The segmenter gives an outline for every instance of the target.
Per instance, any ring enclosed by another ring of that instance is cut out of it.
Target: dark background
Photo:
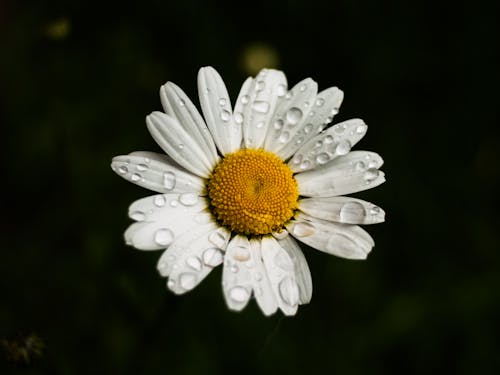
[[[498,2],[355,1],[219,2],[148,0],[136,4],[77,1],[0,2],[0,86],[2,221],[0,264],[0,374],[216,374],[220,373],[409,374],[445,373],[460,374],[494,374],[500,368],[498,319],[500,311],[499,233],[498,81]],[[168,80],[176,81],[197,104],[196,75],[200,66],[213,65],[223,75],[233,100],[258,58],[285,71],[290,86],[310,75],[323,89],[336,84],[346,92],[338,121],[360,116],[369,124],[369,132],[356,148],[373,150],[384,156],[387,182],[379,188],[355,195],[379,204],[387,211],[386,223],[367,228],[377,244],[366,262],[347,261],[304,247],[314,280],[313,302],[300,308],[296,317],[264,317],[253,301],[241,314],[227,311],[220,286],[221,270],[217,268],[197,289],[179,298],[168,292],[155,267],[159,253],[137,251],[125,245],[121,235],[130,222],[126,214],[129,203],[150,193],[117,177],[109,167],[111,157],[137,150],[160,151],[145,129],[144,116],[160,108],[159,86]],[[27,345],[28,361],[21,355]]]

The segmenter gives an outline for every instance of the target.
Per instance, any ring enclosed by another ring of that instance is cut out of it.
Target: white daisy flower
[[[167,155],[148,152],[137,152],[113,158],[112,169],[123,178],[160,194],[140,199],[130,206],[129,215],[135,222],[125,232],[126,243],[140,250],[163,250],[158,263],[158,273],[168,278],[167,287],[178,295],[194,289],[216,266],[223,264],[222,281],[224,296],[229,309],[242,310],[253,295],[265,315],[273,314],[279,308],[287,315],[295,315],[299,304],[309,303],[312,293],[311,275],[305,258],[295,239],[324,252],[348,259],[365,259],[374,244],[373,238],[358,225],[384,222],[384,211],[371,203],[343,196],[377,186],[385,181],[383,172],[378,171],[384,161],[374,152],[350,150],[366,133],[367,125],[360,119],[348,120],[325,129],[337,112],[343,98],[342,90],[332,87],[318,93],[316,83],[309,77],[288,90],[285,74],[276,70],[263,70],[255,77],[245,80],[233,110],[224,81],[212,67],[200,69],[198,77],[199,96],[204,118],[181,89],[170,81],[160,88],[160,95],[164,112],[154,112],[145,118],[150,133]]]

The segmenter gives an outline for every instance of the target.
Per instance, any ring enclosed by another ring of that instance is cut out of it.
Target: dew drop
[[[285,96],[285,98],[289,100],[293,97],[293,93],[292,91],[288,91]]]
[[[286,118],[287,122],[291,125],[295,125],[299,122],[303,115],[302,111],[299,108],[295,107],[291,107],[286,113]]]
[[[123,165],[118,168],[119,173],[124,174],[126,174],[128,172],[128,168],[125,166]]]
[[[236,112],[234,115],[234,119],[237,124],[242,124],[244,119],[243,116],[244,115],[240,112]]]
[[[320,140],[319,140],[315,143],[314,148],[316,149],[321,148],[323,146],[323,142]]]
[[[286,278],[282,280],[279,284],[279,293],[281,297],[288,305],[293,306],[297,305],[299,300],[299,292],[297,283],[290,277],[286,277]]]
[[[237,302],[241,303],[246,301],[250,296],[250,294],[247,289],[246,289],[242,287],[238,286],[233,288],[229,291],[229,294],[230,298],[236,302]]]
[[[299,90],[302,92],[304,92],[306,90],[307,86],[308,85],[304,84],[300,86]]]
[[[172,231],[166,228],[161,228],[156,231],[154,235],[154,240],[158,245],[165,246],[169,245],[173,240],[174,236]]]
[[[194,193],[184,193],[183,195],[182,193],[179,199],[181,203],[187,206],[191,206],[195,205],[198,201],[198,195]]]
[[[260,91],[264,90],[265,86],[265,82],[261,80],[257,81],[257,82],[255,87],[256,91]]]
[[[152,161],[148,158],[145,158],[144,160],[146,164],[148,164]]]
[[[184,148],[184,144],[181,143],[180,145],[179,143],[177,147],[182,150]]]
[[[272,233],[273,237],[277,239],[278,240],[282,240],[286,238],[289,234],[287,230],[286,229],[282,229],[281,232],[276,232]]]
[[[222,110],[220,113],[220,117],[222,121],[226,122],[229,121],[231,115],[230,114],[227,110]]]
[[[334,139],[333,136],[329,135],[327,135],[324,140],[324,141],[326,144],[330,144],[332,143]]]
[[[297,222],[293,225],[292,232],[293,234],[298,237],[305,237],[310,236],[315,233],[315,229],[313,225],[309,223],[305,222]]]
[[[370,214],[373,215],[378,215],[380,213],[381,209],[379,207],[375,206],[373,206],[370,210]]]
[[[300,145],[304,140],[304,139],[303,137],[299,137],[296,141],[296,143],[295,141],[296,145]]]
[[[311,110],[308,115],[311,117],[315,116],[316,112]]]
[[[365,181],[369,183],[376,179],[378,177],[379,173],[378,169],[372,168],[370,168],[365,172],[364,177]]]
[[[279,84],[277,88],[277,95],[278,97],[282,97],[286,94],[287,90],[287,86],[283,84]]]
[[[340,134],[341,134],[345,131],[345,127],[346,128],[344,124],[337,124],[339,125],[335,125],[333,128],[335,132],[335,133]]]
[[[223,261],[223,255],[221,251],[219,249],[215,248],[209,248],[204,251],[202,256],[203,260],[203,261],[207,266],[214,267],[220,265]]]
[[[219,104],[221,107],[225,106],[227,102],[225,98],[220,98],[219,100]]]
[[[360,134],[364,134],[365,133],[367,129],[367,125],[363,124],[359,125],[356,129],[356,133]]]
[[[364,171],[366,170],[366,166],[364,162],[363,161],[359,161],[355,163],[354,167],[355,171],[360,172]]]
[[[300,168],[300,169],[305,170],[303,169],[307,169],[311,167],[311,161],[307,160],[305,160],[301,163]]]
[[[176,184],[176,177],[174,173],[170,172],[165,172],[163,175],[163,185],[165,189],[170,190],[174,189],[174,188]]]
[[[304,128],[304,132],[305,134],[309,134],[312,130],[313,129],[313,125],[309,123],[310,124],[307,124]]]
[[[226,239],[224,235],[218,231],[215,231],[210,234],[208,238],[210,242],[216,246],[218,248],[222,248],[224,247],[226,243]]]
[[[140,180],[141,179],[141,175],[136,173],[134,173],[131,177],[131,181],[136,182]]]
[[[143,172],[147,170],[148,168],[148,166],[144,164],[138,164],[137,166],[137,170]]]
[[[173,200],[170,202],[170,206],[172,207],[176,207],[178,206],[178,202],[177,200]]]
[[[158,207],[163,207],[165,205],[166,201],[165,197],[162,195],[155,195],[153,199],[154,204]]]
[[[233,258],[238,261],[243,262],[245,262],[249,260],[250,258],[250,253],[248,249],[245,247],[239,246],[234,249],[234,251]]]
[[[145,213],[141,211],[135,211],[129,214],[130,218],[131,218],[136,221],[144,221],[145,219]]]
[[[274,128],[277,130],[281,129],[283,127],[284,123],[282,119],[277,119],[274,123]]]
[[[281,133],[279,137],[279,141],[280,143],[284,143],[287,142],[290,136],[289,132],[288,132],[284,131],[286,132]]]
[[[231,267],[230,265],[230,271],[233,273],[237,273],[239,271],[239,267],[235,264],[234,263]]]
[[[336,154],[339,155],[345,155],[349,152],[351,148],[351,144],[350,143],[348,140],[344,140],[340,142],[339,142],[336,148]]]
[[[252,109],[257,112],[262,113],[267,113],[269,110],[269,103],[265,101],[254,101],[252,104]]]
[[[316,158],[316,162],[321,165],[327,163],[330,159],[329,155],[326,153],[320,153]]]
[[[324,105],[325,100],[322,98],[318,98],[315,103],[316,105],[316,106],[320,107]]]
[[[241,101],[243,104],[247,104],[249,101],[249,96],[247,95],[243,95],[241,99]]]
[[[185,105],[185,101],[183,99],[179,99],[179,101],[178,102],[181,107],[184,107]]]
[[[195,274],[189,273],[182,273],[179,278],[179,282],[181,287],[186,290],[190,290],[194,288],[196,286],[197,278]]]
[[[169,279],[167,283],[168,288],[173,289],[175,285],[175,281],[171,279]]]
[[[294,163],[292,164],[300,164],[300,163],[302,160],[303,156],[300,154],[298,155],[297,155],[293,158],[292,162]]]
[[[256,124],[256,128],[260,128],[259,129],[265,126],[263,125],[266,124],[262,121],[261,121]]]
[[[340,222],[344,223],[353,224],[358,223],[362,221],[366,214],[365,209],[363,205],[357,202],[349,202],[344,204],[341,208],[339,215],[340,215]]]
[[[192,256],[186,259],[186,264],[191,268],[196,271],[201,271],[202,267],[202,265],[201,261],[198,257],[194,256]]]

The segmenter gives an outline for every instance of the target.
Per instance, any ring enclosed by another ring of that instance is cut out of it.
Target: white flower
[[[318,93],[316,82],[309,78],[300,82],[288,91],[285,74],[275,70],[262,70],[255,79],[249,78],[244,82],[233,110],[224,82],[214,68],[206,67],[200,70],[198,77],[198,90],[204,118],[180,88],[170,82],[161,87],[160,94],[164,112],[154,112],[145,118],[150,133],[167,155],[145,152],[137,152],[113,158],[112,169],[124,178],[160,194],[138,200],[129,207],[129,216],[136,221],[125,232],[126,243],[142,250],[164,250],[158,262],[158,272],[168,279],[167,287],[178,295],[192,289],[206,277],[214,267],[223,264],[223,291],[228,307],[233,310],[242,310],[253,294],[264,315],[271,315],[279,308],[287,315],[294,315],[299,304],[309,303],[312,293],[312,283],[309,269],[303,253],[294,238],[320,251],[350,259],[365,259],[375,242],[358,224],[372,224],[384,221],[384,211],[373,204],[357,199],[341,196],[375,187],[385,181],[383,172],[378,171],[384,161],[374,152],[350,150],[365,135],[367,127],[361,119],[348,120],[325,129],[337,112],[343,98],[343,92],[334,86]]]

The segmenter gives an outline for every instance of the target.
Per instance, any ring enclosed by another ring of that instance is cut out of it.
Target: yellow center
[[[261,235],[281,230],[284,225],[293,215],[294,211],[297,207],[298,192],[297,185],[290,168],[279,158],[273,154],[260,149],[243,149],[227,155],[215,168],[208,182],[208,194],[212,211],[218,221],[234,232],[250,235]]]

